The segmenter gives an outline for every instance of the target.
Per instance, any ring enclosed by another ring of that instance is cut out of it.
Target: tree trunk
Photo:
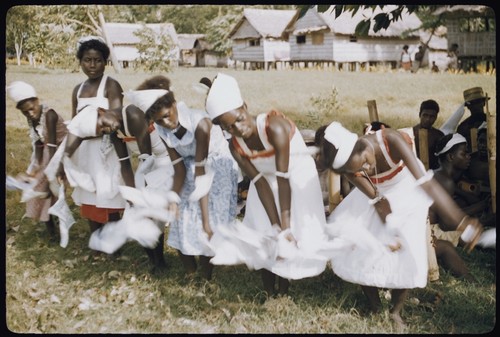
[[[106,31],[105,26],[105,22],[104,17],[99,7],[99,19],[103,35],[104,38],[110,50],[110,54],[112,63],[116,73],[120,73],[121,71],[121,67],[116,57],[112,43],[109,38]]]

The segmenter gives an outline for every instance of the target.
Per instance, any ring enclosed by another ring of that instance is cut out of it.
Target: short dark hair
[[[81,61],[84,53],[88,50],[93,49],[99,51],[102,55],[103,59],[107,62],[110,54],[110,50],[108,46],[103,42],[97,39],[91,39],[80,44],[78,48],[76,56]]]
[[[433,110],[437,112],[435,113],[439,113],[439,106],[437,102],[435,100],[429,99],[430,100],[423,101],[420,106],[419,115],[425,109]]]

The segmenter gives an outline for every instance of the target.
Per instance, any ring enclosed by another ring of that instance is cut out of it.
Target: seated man
[[[413,126],[414,140],[415,145],[416,149],[416,153],[418,158],[422,159],[421,154],[420,148],[419,129],[426,129],[428,133],[428,140],[427,138],[429,161],[429,169],[435,169],[439,167],[439,164],[437,158],[434,154],[434,150],[436,143],[444,134],[443,132],[433,126],[437,118],[439,111],[439,107],[438,103],[434,100],[430,99],[422,102],[420,106],[419,115],[420,120],[419,124]]]
[[[434,177],[454,199],[459,205],[466,206],[456,198],[458,188],[457,183],[460,178],[469,165],[470,161],[470,156],[467,151],[467,144],[465,138],[459,134],[455,133],[444,136],[436,143],[436,155],[438,158],[440,167],[434,171]],[[463,260],[461,258],[455,248],[460,244],[460,232],[454,231],[450,231],[446,228],[436,212],[431,207],[429,211],[429,221],[431,225],[432,234],[436,257],[438,262],[444,269],[450,271],[455,277],[462,277],[470,281],[474,280]],[[468,206],[462,209],[469,214]]]
[[[488,159],[487,136],[486,121],[478,128],[477,139],[477,151],[471,154],[470,165],[464,173],[461,180],[458,183],[459,187],[467,193],[472,193],[476,198],[476,200],[482,201],[486,204],[482,214],[477,214],[483,224],[490,227],[496,226],[496,214],[492,212],[491,205],[491,192],[489,178],[489,166]]]

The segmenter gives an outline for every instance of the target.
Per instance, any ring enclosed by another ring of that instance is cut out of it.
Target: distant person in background
[[[470,116],[464,120],[459,124],[456,131],[466,138],[469,152],[471,151],[471,139],[470,130],[473,128],[479,128],[486,119],[485,107],[486,103],[486,97],[481,87],[474,87],[464,91],[463,94],[465,107],[467,107],[470,112]]]
[[[422,64],[426,50],[424,46],[420,45],[414,57],[414,61],[412,65],[412,72],[415,73],[418,71]]]
[[[436,61],[432,61],[432,63],[431,72],[435,73],[439,73],[440,71],[438,67],[435,62]]]
[[[404,45],[403,48],[403,52],[402,50],[400,58],[401,68],[402,68],[406,71],[410,71],[412,66],[412,64],[411,57],[408,51],[409,47],[408,45]]]
[[[24,174],[19,174],[18,179],[25,180],[30,176],[38,181],[32,190],[46,194],[40,198],[35,198],[31,199],[26,202],[26,216],[35,220],[45,223],[46,227],[51,239],[55,239],[56,233],[54,220],[53,216],[48,213],[48,209],[55,203],[57,199],[49,187],[49,182],[44,173],[45,168],[62,142],[67,133],[67,129],[63,117],[50,107],[41,103],[33,86],[23,81],[14,81],[7,88],[9,96],[16,104],[16,108],[26,117],[29,127],[29,133],[33,149],[30,165]]]
[[[430,100],[423,101],[420,106],[419,113],[420,122],[417,125],[413,126],[414,140],[416,149],[417,157],[421,158],[420,157],[420,146],[419,129],[426,129],[428,133],[428,141],[429,169],[436,169],[439,165],[438,158],[434,155],[435,151],[434,149],[437,141],[443,136],[444,136],[443,132],[433,126],[437,118],[440,109],[438,104],[435,100],[429,99]]]
[[[458,71],[459,69],[458,48],[458,44],[454,43],[453,43],[450,48],[448,52],[447,59],[448,57],[448,63],[447,70],[450,72],[454,73]]]
[[[69,155],[80,170],[89,174],[93,177],[97,190],[93,192],[88,191],[80,186],[74,188],[72,195],[75,204],[80,205],[80,215],[88,220],[91,233],[100,228],[109,221],[118,221],[121,217],[127,201],[121,197],[116,184],[110,185],[114,182],[124,178],[119,170],[112,169],[120,166],[120,160],[127,160],[128,153],[124,152],[119,158],[113,146],[110,135],[102,134],[95,137],[83,138],[76,137],[67,143],[65,152]],[[114,109],[121,108],[123,104],[123,90],[118,81],[104,74],[105,68],[110,54],[110,50],[102,38],[95,36],[88,36],[80,39],[78,43],[76,55],[81,68],[87,79],[75,87],[72,94],[72,118],[89,105],[95,108]]]

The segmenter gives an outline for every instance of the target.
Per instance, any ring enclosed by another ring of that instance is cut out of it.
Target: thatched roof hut
[[[290,49],[288,39],[288,33],[286,30],[298,15],[298,11],[294,10],[273,10],[248,8],[244,10],[242,17],[231,31],[229,35],[233,43],[232,53],[234,61],[249,62],[254,65],[267,65],[272,62],[289,60],[290,54]]]
[[[175,28],[172,23],[145,24],[135,23],[111,23],[107,22],[105,26],[106,33],[112,44],[118,61],[122,63],[127,62],[133,62],[139,58],[139,54],[136,46],[140,41],[139,37],[134,34],[136,32],[141,30],[145,26],[153,30],[157,34],[168,34],[172,40],[175,47],[172,53],[174,56],[174,61],[179,61],[179,42]]]

